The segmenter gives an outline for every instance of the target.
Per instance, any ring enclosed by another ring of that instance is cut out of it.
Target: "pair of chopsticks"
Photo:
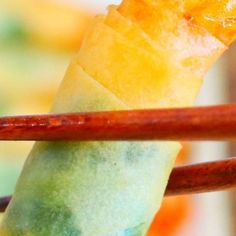
[[[0,118],[0,140],[29,140],[62,141],[71,141],[78,140],[82,141],[109,140],[212,140],[236,140],[236,104],[227,105],[189,108],[167,109],[127,111],[100,112],[88,113],[28,116],[4,117]],[[236,187],[236,158],[232,158],[216,162],[205,163],[180,167],[175,168],[171,175],[165,195],[174,195],[194,193],[221,190],[228,188]],[[4,210],[10,199],[10,197],[0,199],[0,210]]]

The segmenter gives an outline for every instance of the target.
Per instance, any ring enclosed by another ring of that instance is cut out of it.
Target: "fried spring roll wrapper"
[[[29,156],[17,185],[15,194],[6,212],[0,228],[0,235],[7,236],[29,235],[34,236],[144,236],[150,224],[161,203],[169,175],[180,147],[180,143],[174,142],[37,142]],[[71,64],[57,96],[52,112],[74,112],[114,110],[140,108],[191,106],[201,85],[202,78],[212,63],[227,47],[206,29],[184,18],[182,5],[187,1],[126,0],[118,7],[111,7],[107,16],[98,16],[87,34],[79,52]]]

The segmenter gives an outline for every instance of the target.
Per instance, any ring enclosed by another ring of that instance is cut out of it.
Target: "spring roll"
[[[202,79],[212,64],[235,38],[235,22],[223,32],[218,32],[218,21],[206,23],[205,14],[210,9],[222,9],[211,12],[211,17],[225,19],[234,15],[236,7],[234,1],[140,0],[125,0],[118,6],[110,6],[107,15],[97,16],[85,37],[78,53],[72,61],[60,88],[51,113],[139,109],[189,106],[193,104],[202,83]],[[8,236],[144,236],[160,206],[170,173],[181,146],[178,142],[163,142],[159,141],[143,142],[131,142],[127,141],[111,142],[37,142],[30,153],[16,187],[13,198],[5,214],[0,227],[0,235]],[[230,8],[225,6],[231,2]]]

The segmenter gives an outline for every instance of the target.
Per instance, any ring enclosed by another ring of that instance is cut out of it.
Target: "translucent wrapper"
[[[166,142],[62,142],[58,143],[50,142],[39,142],[34,147],[25,165],[23,172],[17,185],[16,193],[6,214],[2,226],[2,235],[88,235],[92,236],[113,235],[144,235],[160,205],[169,174],[180,146],[178,143]],[[55,112],[72,112],[126,109],[128,108],[106,89],[88,76],[79,66],[72,64],[65,80],[62,85],[53,110]]]
[[[80,236],[144,236],[150,224],[161,203],[169,175],[180,147],[179,143],[173,142],[38,142],[30,154],[18,183],[13,199],[8,208],[0,228],[0,235],[7,236],[29,235],[36,236]],[[100,16],[96,18],[91,28],[88,32],[77,55],[71,64],[57,96],[52,113],[115,110],[141,108],[173,107],[188,106],[192,105],[202,83],[202,79],[209,67],[222,52],[226,49],[225,45],[203,27],[189,21],[190,17],[184,17],[185,1],[124,0],[120,7],[111,7],[107,16]]]

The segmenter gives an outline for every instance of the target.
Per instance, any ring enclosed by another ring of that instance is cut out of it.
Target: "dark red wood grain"
[[[171,174],[166,191],[165,195],[169,196],[200,193],[205,192],[218,191],[236,187],[236,158],[231,158],[218,161],[184,166],[174,168]],[[8,196],[6,197],[0,198],[0,212],[4,212],[12,196]]]
[[[236,187],[236,158],[228,158],[228,159],[212,162],[201,163],[192,165],[177,167],[172,171],[168,184],[166,191],[166,196],[178,195],[191,194],[222,190],[230,188]]]
[[[50,115],[10,117],[4,117],[0,118],[0,140],[93,140],[176,140],[236,140],[236,104],[229,105],[202,107],[192,108],[170,109],[150,110],[128,111],[103,112],[72,114]]]

